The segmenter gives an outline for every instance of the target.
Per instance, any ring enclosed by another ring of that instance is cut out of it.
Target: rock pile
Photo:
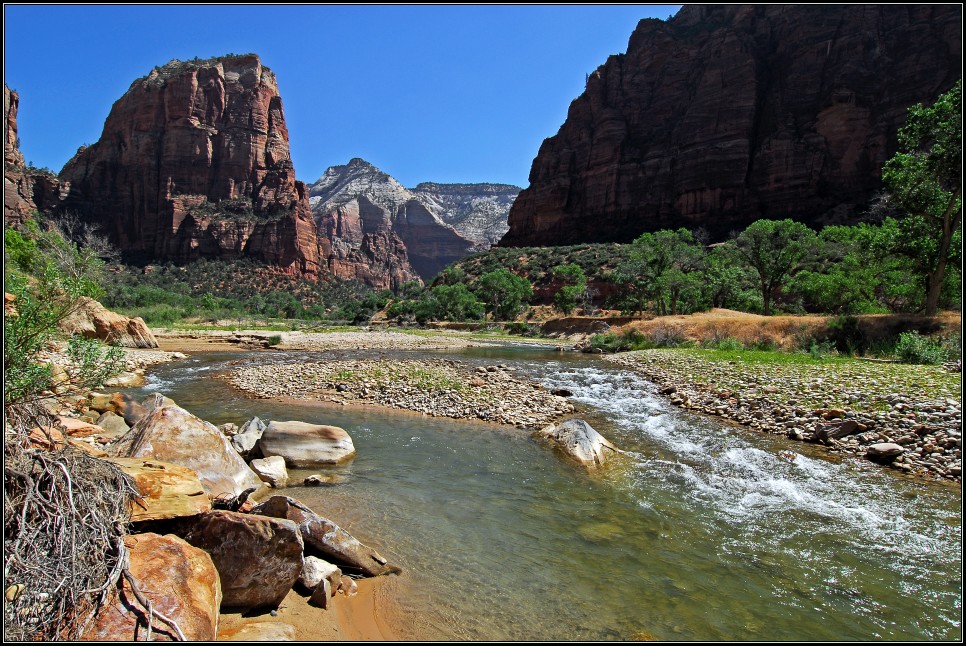
[[[541,385],[518,378],[506,365],[473,367],[464,362],[443,359],[386,361],[363,359],[245,367],[234,370],[227,378],[236,387],[261,398],[288,397],[346,404],[363,404],[410,410],[430,415],[458,419],[477,419],[528,428],[541,427],[574,410],[566,398],[549,393]]]
[[[961,481],[961,375],[945,372],[938,367],[852,362],[827,365],[714,361],[683,350],[647,350],[605,357],[611,361],[629,367],[660,386],[660,393],[668,396],[673,405],[734,421],[764,432],[785,435],[791,439],[823,444],[832,451],[859,456],[917,475]]]

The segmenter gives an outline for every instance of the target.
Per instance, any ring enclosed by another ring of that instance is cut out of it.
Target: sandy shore
[[[395,575],[357,580],[358,594],[348,598],[340,593],[333,597],[329,609],[322,609],[309,605],[308,598],[293,589],[286,597],[273,617],[270,613],[247,616],[236,613],[222,614],[219,622],[218,641],[275,641],[281,639],[280,630],[288,632],[284,636],[296,641],[402,641],[404,618],[394,600],[399,593],[400,582]]]
[[[381,330],[329,332],[320,332],[245,330],[233,331],[211,330],[184,330],[156,329],[154,333],[162,350],[184,352],[271,348],[278,350],[302,350],[317,351],[340,350],[433,350],[471,347],[488,344],[462,332],[449,332],[445,334],[419,333],[407,333]]]

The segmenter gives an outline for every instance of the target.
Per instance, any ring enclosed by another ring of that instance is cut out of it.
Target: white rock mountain
[[[469,254],[487,249],[498,241],[507,230],[507,219],[510,208],[521,187],[500,184],[449,184],[421,183],[414,189],[407,189],[389,175],[362,159],[354,158],[348,164],[330,167],[317,182],[309,186],[310,203],[320,231],[331,241],[334,257],[358,258],[360,254],[387,257],[381,250],[392,250],[387,256],[394,258],[396,272],[402,276],[412,270],[427,282],[445,266]],[[358,269],[358,263],[346,263],[347,276]]]

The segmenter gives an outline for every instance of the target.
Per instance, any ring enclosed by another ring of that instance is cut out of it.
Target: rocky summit
[[[583,242],[625,242],[644,232],[677,227],[703,227],[719,238],[760,218],[793,218],[811,225],[854,222],[881,186],[881,167],[897,148],[896,131],[904,124],[910,105],[932,102],[961,76],[961,5],[687,5],[670,20],[642,19],[630,39],[626,54],[614,55],[588,76],[585,92],[573,102],[558,134],[544,141],[530,171],[530,184],[513,205],[503,246],[556,245]]]
[[[294,274],[318,274],[321,257],[328,255],[327,241],[318,240],[304,185],[296,180],[289,150],[289,137],[275,75],[252,53],[185,62],[174,60],[135,81],[112,108],[98,142],[80,149],[61,171],[60,179],[68,185],[64,206],[98,222],[130,259],[185,262],[204,257],[231,260],[245,256],[259,260]]]
[[[6,223],[13,224],[21,222],[35,210],[44,210],[58,204],[61,197],[59,180],[50,170],[27,167],[19,147],[17,118],[19,106],[19,95],[4,84],[5,145],[4,150],[4,218]]]
[[[483,250],[495,243],[506,230],[506,220],[509,208],[520,189],[509,185],[485,184],[420,184],[414,189],[407,189],[395,179],[364,160],[356,158],[344,165],[330,167],[317,182],[309,186],[310,201],[318,223],[320,233],[332,242],[332,253],[328,268],[336,275],[359,280],[380,287],[394,287],[416,276],[428,281],[446,265],[476,251]],[[380,285],[379,276],[385,277]]]

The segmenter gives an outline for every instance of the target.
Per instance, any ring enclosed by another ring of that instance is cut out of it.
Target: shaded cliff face
[[[488,248],[497,237],[492,232],[504,226],[509,203],[505,195],[517,187],[494,188],[501,185],[455,185],[421,184],[415,189],[408,190],[392,177],[358,157],[345,165],[330,167],[318,181],[309,187],[310,200],[318,223],[320,234],[331,240],[333,253],[328,268],[338,275],[359,275],[386,273],[392,288],[401,281],[417,278],[428,281],[445,266],[475,251]]]
[[[203,257],[229,259],[247,256],[279,267],[289,273],[318,274],[320,255],[328,255],[327,242],[318,240],[304,185],[296,180],[289,152],[289,139],[275,76],[254,54],[188,62],[172,61],[135,82],[114,105],[98,142],[79,151],[60,173],[61,181],[70,183],[65,206],[101,224],[129,259],[184,262]]]
[[[62,199],[61,186],[56,176],[48,172],[27,168],[22,154],[19,148],[17,117],[19,106],[19,95],[4,84],[4,105],[5,127],[4,158],[4,214],[5,224],[19,224],[34,211],[44,211],[55,209]]]
[[[918,102],[932,102],[961,75],[961,6],[685,6],[671,21],[641,20],[630,40],[626,54],[613,56],[589,77],[585,92],[571,104],[568,117],[556,136],[545,140],[531,168],[530,187],[522,192],[512,209],[502,246],[542,245],[631,240],[642,232],[668,228],[703,226],[719,238],[760,218],[793,218],[815,226],[855,221],[875,192],[881,189],[881,166],[896,151],[896,131],[904,124],[908,107]]]

